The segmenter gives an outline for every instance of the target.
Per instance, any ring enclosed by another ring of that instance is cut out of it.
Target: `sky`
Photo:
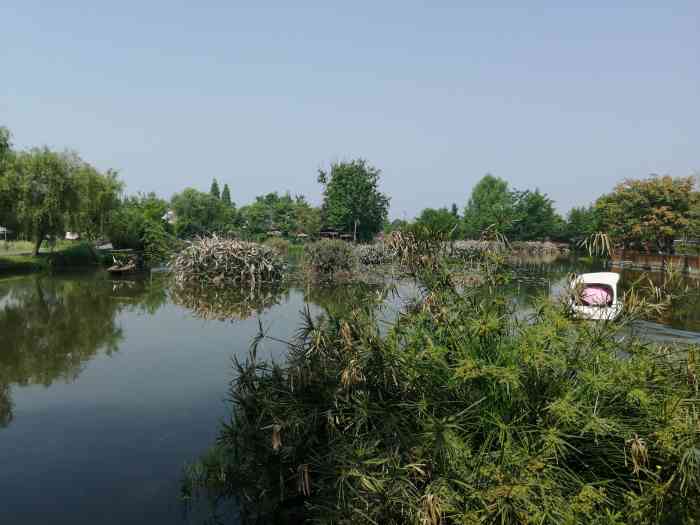
[[[391,197],[391,218],[412,218],[424,207],[464,206],[475,183],[487,172],[502,178],[518,189],[540,189],[554,199],[560,212],[589,203],[625,178],[642,178],[652,173],[686,176],[700,171],[700,3],[696,0],[621,4],[586,2],[586,7],[564,7],[568,2],[523,2],[493,8],[494,3],[390,1],[267,2],[144,0],[136,2],[3,0],[0,4],[0,124],[10,128],[17,149],[43,145],[72,149],[100,169],[118,169],[130,193],[153,191],[166,198],[188,186],[207,191],[213,177],[230,186],[233,200],[239,205],[274,190],[306,195],[315,204],[321,200],[316,171],[335,162],[361,157],[382,170],[381,189]]]

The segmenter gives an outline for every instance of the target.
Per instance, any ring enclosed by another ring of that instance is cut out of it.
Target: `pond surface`
[[[293,335],[299,324],[300,312],[308,302],[314,313],[326,308],[343,308],[377,291],[371,287],[338,287],[334,289],[292,288],[252,300],[215,295],[201,298],[167,292],[162,276],[116,281],[101,272],[85,275],[31,276],[0,280],[0,523],[44,524],[147,523],[151,525],[200,522],[195,515],[185,513],[178,496],[183,463],[196,459],[216,438],[220,421],[228,415],[225,401],[232,376],[231,358],[245,359],[261,322],[270,335],[286,340]],[[563,285],[568,271],[583,271],[587,268],[567,262],[523,265],[512,291],[524,308],[536,294],[551,293]],[[660,323],[640,323],[639,329],[656,339],[700,343],[700,302],[684,304]],[[266,342],[260,354],[280,361],[284,360],[284,345]]]

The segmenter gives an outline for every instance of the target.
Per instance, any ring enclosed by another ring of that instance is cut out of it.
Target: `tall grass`
[[[525,523],[551,524],[698,523],[700,519],[700,412],[697,348],[676,348],[652,344],[624,335],[623,325],[650,308],[661,307],[658,292],[626,291],[628,313],[622,324],[577,322],[567,314],[567,302],[542,297],[529,320],[518,317],[502,288],[510,276],[502,254],[486,254],[480,263],[481,281],[466,289],[455,285],[443,262],[433,255],[431,240],[409,235],[394,244],[422,286],[422,300],[406,309],[388,330],[377,320],[377,304],[359,304],[348,313],[313,319],[307,310],[296,338],[289,343],[289,361],[282,365],[257,360],[257,345],[264,335],[254,340],[248,361],[236,363],[236,377],[231,387],[231,420],[222,426],[217,444],[202,461],[188,468],[183,491],[188,499],[204,492],[213,498],[237,499],[243,522],[287,522],[300,517],[315,523],[436,524]]]

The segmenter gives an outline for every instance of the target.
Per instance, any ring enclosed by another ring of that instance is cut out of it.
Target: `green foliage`
[[[358,240],[366,241],[372,240],[375,235],[382,230],[383,225],[387,218],[390,198],[379,191],[378,185],[381,172],[362,159],[349,162],[332,163],[330,173],[320,170],[318,179],[320,183],[324,185],[322,212],[322,219],[325,227],[331,227],[346,233],[354,233],[356,226]]]
[[[230,191],[228,184],[224,184],[224,186],[221,195],[221,200],[224,204],[228,206],[232,206],[232,202],[231,198]]]
[[[597,209],[593,206],[587,207],[575,207],[571,209],[567,217],[566,232],[567,239],[573,243],[577,244],[592,236],[596,232],[600,231],[599,219]]]
[[[566,305],[542,299],[526,323],[516,315],[499,285],[508,279],[500,255],[485,254],[482,283],[463,289],[454,287],[441,264],[417,265],[416,273],[423,285],[423,297],[388,328],[377,320],[372,302],[357,303],[353,312],[313,319],[307,311],[297,338],[291,342],[286,365],[258,361],[255,344],[248,363],[239,363],[232,389],[232,422],[222,427],[217,447],[191,470],[184,492],[189,495],[204,486],[212,496],[237,497],[246,518],[267,518],[296,503],[313,523],[461,524],[465,523],[618,524],[652,524],[697,523],[700,518],[700,399],[698,395],[698,348],[669,348],[621,336],[630,316],[619,323],[580,323],[568,317]]]
[[[564,237],[565,231],[565,222],[554,209],[554,201],[537,189],[533,191],[518,191],[514,193],[514,220],[510,235],[510,239],[523,241],[544,240],[552,238],[557,239]]]
[[[17,204],[16,209],[18,224],[35,239],[35,254],[38,254],[41,243],[47,235],[63,237],[66,227],[69,214],[78,210],[80,201],[80,185],[75,175],[77,168],[74,156],[52,152],[47,148],[39,148],[17,154],[15,165],[17,180]]]
[[[107,232],[110,240],[116,249],[127,249],[144,250],[146,230],[152,225],[162,225],[163,217],[168,210],[167,202],[159,198],[153,193],[125,197],[113,214]]]
[[[256,239],[265,238],[270,231],[279,231],[284,236],[292,236],[298,233],[303,233],[313,238],[317,238],[320,230],[320,213],[318,209],[311,206],[303,196],[292,197],[288,192],[280,196],[276,191],[262,196],[258,196],[254,202],[240,209],[240,217],[242,224],[242,228],[248,238]]]
[[[336,240],[323,239],[319,241],[307,244],[304,247],[305,264],[319,280],[332,280],[339,273],[350,273],[355,269],[356,261],[352,245],[344,241]]]
[[[440,231],[447,232],[450,238],[454,239],[459,238],[461,231],[459,217],[454,214],[454,210],[451,211],[446,208],[435,209],[431,208],[426,208],[421,213],[416,220],[416,224],[426,227],[434,231]]]
[[[507,234],[511,231],[512,225],[515,218],[515,199],[506,181],[497,177],[487,174],[474,186],[469,200],[464,210],[464,217],[465,233],[467,237],[475,239],[480,237],[484,231],[493,226],[502,233]]]
[[[176,216],[175,230],[178,237],[183,238],[189,238],[199,235],[217,232],[226,232],[232,225],[234,211],[217,197],[209,193],[204,193],[192,188],[187,188],[180,193],[173,196],[171,204]]]
[[[144,258],[147,265],[152,267],[165,262],[171,256],[175,246],[175,239],[167,230],[164,222],[146,221],[143,228],[142,238],[144,253]]]
[[[0,127],[0,226],[10,227],[15,230],[16,226],[15,214],[14,212],[17,200],[17,187],[15,174],[12,169],[12,165],[14,158],[14,153],[12,149],[11,134],[7,128]]]
[[[617,186],[613,192],[598,199],[596,205],[602,229],[612,236],[614,240],[626,246],[631,246],[642,249],[651,249],[673,254],[673,240],[683,236],[687,231],[697,227],[694,223],[695,211],[700,204],[700,194],[694,191],[694,179],[689,177],[652,176],[642,180],[627,180]]]
[[[281,255],[285,256],[289,253],[290,243],[287,239],[277,237],[273,237],[265,240],[264,244],[272,248],[277,251]]]
[[[219,186],[217,180],[214,178],[211,185],[210,190],[210,194],[217,199],[221,198]]]
[[[86,163],[81,161],[76,163],[77,167],[75,174],[79,190],[79,206],[72,214],[71,227],[85,238],[93,240],[104,235],[109,228],[109,224],[112,219],[112,215],[120,204],[120,194],[123,188],[123,183],[118,180],[118,174],[114,171],[108,170],[104,175]]]

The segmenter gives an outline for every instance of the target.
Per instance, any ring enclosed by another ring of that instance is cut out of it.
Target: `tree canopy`
[[[356,226],[358,239],[365,241],[370,240],[381,230],[387,218],[390,198],[379,191],[378,186],[381,171],[362,159],[347,162],[332,163],[329,173],[319,169],[318,181],[324,186],[322,210],[322,219],[324,227],[331,227],[346,233],[353,233]]]
[[[232,206],[230,191],[228,184],[224,184],[224,186],[221,195],[221,199],[224,204],[228,206]]]
[[[17,154],[15,165],[17,177],[17,203],[16,210],[18,223],[35,241],[35,254],[38,254],[43,239],[48,235],[64,236],[69,215],[78,211],[80,199],[79,181],[75,174],[77,170],[75,159],[68,155],[54,152],[46,148],[37,148]]]
[[[642,249],[652,249],[668,253],[673,253],[673,240],[682,236],[694,227],[693,221],[694,211],[699,204],[699,195],[694,190],[694,177],[652,176],[642,180],[627,180],[615,187],[614,191],[599,198],[595,205],[600,217],[602,230],[607,232],[618,242],[627,247],[631,246]]]
[[[278,231],[285,236],[303,233],[311,237],[317,237],[320,229],[320,213],[318,209],[311,206],[303,196],[292,197],[288,192],[282,195],[273,192],[265,195],[258,196],[253,203],[243,207],[239,210],[240,220],[247,237],[252,238],[264,237],[270,231]]]
[[[210,194],[214,197],[218,199],[221,197],[218,182],[214,177],[210,189]]]
[[[565,235],[565,225],[564,221],[554,208],[554,201],[545,194],[536,189],[532,191],[528,190],[513,192],[513,222],[510,229],[511,237],[515,240],[530,241],[534,240],[557,239]]]
[[[187,188],[180,193],[173,196],[171,204],[176,216],[176,234],[181,237],[189,237],[201,234],[226,230],[230,226],[232,219],[232,209],[211,193],[204,193],[192,188]]]
[[[487,229],[493,226],[500,232],[506,234],[510,233],[515,216],[514,207],[515,203],[513,195],[506,181],[487,173],[474,187],[464,211],[465,234],[471,238],[477,238]]]
[[[431,208],[425,208],[417,218],[415,222],[420,225],[425,227],[432,231],[450,233],[452,238],[458,238],[461,232],[459,217],[454,214],[453,210],[449,210],[445,207],[437,209]]]

